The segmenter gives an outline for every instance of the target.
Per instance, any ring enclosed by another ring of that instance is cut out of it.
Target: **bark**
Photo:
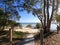
[[[43,28],[45,31],[46,25],[46,18],[45,9],[46,1],[44,0],[44,11],[43,9],[44,17],[44,21]]]
[[[43,23],[42,18],[38,16],[38,13],[37,16],[38,18],[41,22],[43,28]]]
[[[54,13],[54,8],[55,0],[53,0],[52,9],[51,17],[50,18],[47,23],[48,23],[47,27],[49,27],[47,29],[49,33],[50,31],[50,27],[51,23]]]
[[[52,7],[52,11],[50,19],[49,16],[49,0],[46,1],[44,0],[44,12],[43,11],[44,15],[44,24],[43,28],[45,31],[46,33],[46,31],[49,32],[50,32],[50,27],[51,23],[54,13],[54,8],[55,0],[53,0]],[[44,13],[46,12],[47,10],[47,13]],[[45,6],[46,6],[46,7],[45,8]],[[46,9],[46,10],[45,11],[45,9]],[[47,15],[46,16],[46,14],[47,14]]]
[[[9,33],[10,45],[12,45],[13,39],[12,41],[13,36],[12,38],[12,33],[14,29],[14,26],[12,26],[9,30],[10,33]]]
[[[47,27],[46,27],[48,32],[50,32],[50,28],[49,21],[49,0],[47,0]]]
[[[58,7],[58,0],[56,0],[56,7],[55,11],[56,9],[55,16],[57,15]],[[58,24],[57,26],[57,35],[59,33]]]
[[[12,45],[12,29],[10,27],[9,31],[10,33],[9,32],[10,37],[9,35],[10,42],[10,45]]]
[[[58,4],[59,4],[58,0],[56,0],[56,3],[55,8],[56,6],[55,11],[56,9],[55,15],[57,15],[58,8]]]
[[[40,39],[41,45],[43,45],[43,30],[41,28],[40,35]]]
[[[55,2],[54,4],[55,0],[53,0],[52,9],[52,11],[50,19],[50,24],[53,17],[54,11],[54,6]]]

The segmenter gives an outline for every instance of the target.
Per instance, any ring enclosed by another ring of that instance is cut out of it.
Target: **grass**
[[[18,38],[16,37],[20,38],[24,38],[25,37],[25,33],[21,32],[16,31],[18,32],[14,31],[13,33],[13,37],[14,37]]]
[[[14,43],[20,41],[25,40],[23,38],[25,37],[25,33],[21,32],[19,32],[13,31],[12,36],[13,34],[13,41]],[[4,37],[0,37],[0,45],[4,45],[8,43],[9,43],[9,35],[8,33],[8,36]],[[0,33],[0,36],[7,35],[8,32],[9,33],[9,31],[0,31],[1,35]]]

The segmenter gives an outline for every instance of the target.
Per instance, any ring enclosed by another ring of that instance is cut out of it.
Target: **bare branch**
[[[41,17],[37,14],[38,19],[41,21],[42,26],[43,26],[43,22]]]

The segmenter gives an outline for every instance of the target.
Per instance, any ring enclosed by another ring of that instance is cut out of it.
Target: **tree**
[[[23,0],[22,2],[21,0],[11,0],[9,1],[9,0],[6,1],[6,0],[4,1],[4,0],[1,1],[4,2],[6,5],[5,7],[7,7],[9,11],[10,10],[10,12],[12,14],[12,12],[11,11],[14,11],[16,14],[17,10],[19,10],[19,11],[27,10],[28,14],[29,12],[32,12],[32,13],[34,16],[36,15],[41,22],[41,23],[44,30],[49,31],[50,32],[50,25],[51,25],[51,22],[54,15],[56,14],[58,8],[58,2],[59,2],[59,0]],[[51,16],[50,15],[49,9],[51,8],[52,11],[51,11]],[[12,4],[16,4],[16,5],[12,5]],[[16,10],[16,9],[18,9]],[[7,6],[8,6],[8,7]],[[14,14],[14,13],[13,13]],[[55,13],[55,14],[54,14]]]
[[[2,0],[0,1],[1,3],[0,4],[3,4],[1,5],[3,6],[0,5],[0,9],[1,8],[3,8],[3,13],[1,10],[2,14],[0,12],[1,15],[0,16],[4,15],[3,16],[4,19],[0,19],[5,21],[3,22],[6,24],[5,16],[8,15],[10,17],[7,17],[7,20],[14,20],[21,18],[20,17],[17,11],[17,9],[12,7],[11,5],[12,5],[14,0]],[[12,31],[14,27],[14,23],[12,23],[10,30],[9,28],[10,34],[10,44],[12,44]],[[4,14],[7,13],[6,15]],[[11,23],[13,21],[10,22]],[[4,24],[3,26],[5,26]],[[8,22],[9,22],[9,21],[8,21]]]
[[[22,28],[22,24],[20,23],[15,23],[15,27],[17,27]]]
[[[55,18],[56,20],[59,24],[60,27],[60,15],[56,15]]]
[[[2,7],[0,4],[0,9],[1,7],[4,11],[5,14],[6,12],[9,16],[8,19],[11,20],[15,20],[15,21],[20,19],[20,14],[19,16],[17,8],[15,8],[11,5],[14,4],[14,0],[2,0],[0,1],[2,5]]]
[[[36,28],[39,28],[37,29],[41,28],[41,24],[39,23],[37,23],[36,26]]]
[[[46,32],[50,32],[50,25],[51,25],[51,22],[55,11],[57,11],[57,8],[58,6],[57,5],[58,5],[58,0],[23,0],[22,2],[21,0],[1,0],[0,3],[3,2],[3,5],[5,5],[5,10],[6,12],[10,13],[10,19],[12,19],[12,20],[15,19],[15,17],[19,17],[17,16],[18,15],[18,11],[16,10],[23,11],[23,10],[27,10],[27,11],[29,13],[29,12],[32,12],[32,13],[34,16],[37,16],[39,20],[41,21],[42,27]],[[50,7],[53,7],[51,8],[53,10],[51,11],[51,17],[49,13],[49,9]],[[15,6],[14,4],[16,4]],[[57,4],[55,5],[55,4]],[[1,7],[1,6],[0,6]],[[13,17],[14,17],[14,18]],[[13,27],[13,26],[12,27]]]
[[[11,15],[14,15],[12,17],[14,16],[15,17],[16,16],[17,17],[18,11],[23,11],[23,10],[27,10],[27,12],[29,13],[29,12],[32,12],[32,13],[34,16],[37,16],[39,20],[41,21],[42,27],[45,31],[50,32],[50,25],[51,25],[51,22],[54,15],[54,12],[57,12],[57,9],[58,9],[58,0],[23,0],[22,2],[21,0],[1,0],[0,2],[4,2],[2,3],[4,5],[5,4],[5,8],[7,8],[7,10],[4,10],[10,13],[10,17],[11,17]],[[49,10],[51,6],[52,11],[51,11],[51,16]],[[14,4],[16,4],[15,6]],[[17,11],[17,10],[19,10]],[[12,11],[13,11],[13,12]],[[12,18],[13,19],[13,18]],[[15,18],[14,18],[15,19]]]
[[[32,25],[30,24],[29,23],[26,27],[32,28]]]
[[[9,16],[7,12],[6,14],[2,8],[0,8],[0,29],[2,26],[2,30],[4,30],[5,25],[6,27],[6,22]]]
[[[32,12],[33,15],[39,17],[37,18],[41,21],[42,27],[45,31],[46,32],[50,32],[50,27],[52,20],[53,16],[57,13],[54,14],[54,12],[57,12],[58,6],[58,0],[32,0],[34,1],[31,0],[27,1],[29,0],[25,0],[24,5],[23,5],[25,10],[27,10],[29,12],[27,13]],[[51,10],[51,15],[50,13],[50,9],[49,11],[50,7],[52,11]],[[37,7],[37,5],[38,5],[38,6]]]
[[[35,17],[35,14],[41,22],[42,26],[42,27],[45,31],[46,32],[50,32],[50,27],[52,20],[53,17],[56,13],[54,15],[55,10],[57,13],[58,6],[58,0],[40,0],[36,1],[36,0],[31,1],[33,0],[30,1],[26,0],[26,2],[29,2],[24,4],[26,10],[29,12],[31,11]],[[51,16],[50,13],[50,9],[49,11],[50,7],[52,11],[51,12]],[[39,5],[38,6],[40,7],[37,7],[37,5],[38,3]],[[32,4],[32,2],[33,2],[33,3]]]
[[[0,28],[1,26],[3,31],[4,29],[4,27],[10,25],[10,27],[16,24],[16,21],[12,20],[10,20],[10,16],[8,12],[4,12],[4,11],[1,7],[0,12]]]
[[[60,26],[60,15],[57,14],[55,17],[55,19],[57,22],[57,24],[59,23],[59,25],[58,24],[57,26],[57,35],[59,32]]]

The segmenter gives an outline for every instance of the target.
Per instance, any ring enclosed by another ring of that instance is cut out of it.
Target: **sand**
[[[18,28],[14,28],[14,31],[19,31],[29,33],[38,33],[39,31],[39,29],[35,29],[24,27],[22,29]],[[10,30],[8,29],[3,29],[6,30]]]
[[[14,29],[14,31],[18,31],[25,32],[32,33],[36,33],[40,31],[37,29],[27,28],[23,28],[21,29]]]

